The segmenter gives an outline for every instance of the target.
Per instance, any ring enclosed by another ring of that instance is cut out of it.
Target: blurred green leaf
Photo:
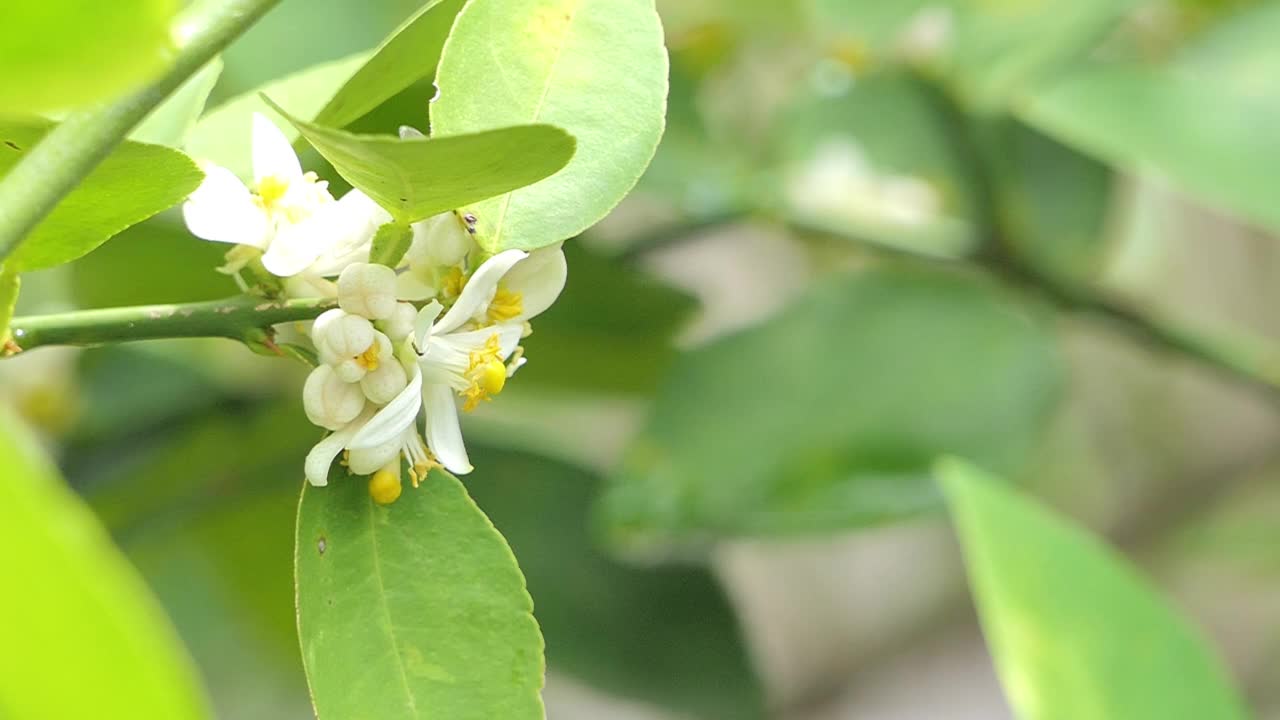
[[[413,232],[407,224],[391,222],[379,227],[371,243],[369,262],[383,264],[393,268],[397,266],[411,244]]]
[[[433,135],[444,137],[510,125],[543,122],[565,128],[577,139],[579,150],[565,169],[547,180],[467,208],[477,216],[480,244],[494,252],[510,248],[535,249],[572,237],[603,218],[633,187],[654,154],[663,129],[668,64],[659,21],[652,0],[471,0],[459,15],[443,51],[436,81],[442,93],[431,109]]]
[[[949,459],[939,465],[938,474],[954,516],[988,642],[1010,702],[1024,720],[1076,720],[1080,718],[1122,718],[1126,720],[1225,720],[1247,716],[1221,665],[1201,637],[1122,561],[1094,538],[1050,512],[1021,497],[994,478],[965,463]]]
[[[69,266],[71,295],[79,308],[93,308],[206,301],[234,295],[239,291],[231,277],[215,271],[224,261],[227,245],[199,240],[189,233],[179,218],[166,213],[132,226]],[[125,277],[137,278],[136,282],[120,282]]]
[[[7,3],[0,29],[0,104],[0,116],[33,115],[85,105],[126,92],[162,71],[175,49],[169,26],[180,4],[174,0],[118,0],[91,4],[76,0],[41,0]]]
[[[328,101],[314,118],[316,124],[328,127],[341,128],[358,119],[421,79],[434,76],[442,47],[464,0],[431,0],[391,34],[374,52],[372,56]]]
[[[1045,271],[1081,282],[1096,278],[1102,267],[1108,247],[1107,221],[1112,197],[1113,174],[1107,166],[1015,121],[1002,118],[995,122],[996,144],[987,155],[995,168],[995,182],[1002,227],[1023,256]]]
[[[825,280],[765,324],[712,343],[681,357],[659,395],[645,428],[634,442],[604,505],[606,516],[621,541],[646,540],[647,536],[760,535],[832,531],[893,520],[936,507],[940,499],[930,476],[931,463],[940,454],[958,453],[1013,473],[1020,468],[1057,399],[1060,369],[1053,338],[1035,314],[986,280],[968,274],[887,266]]]
[[[1274,41],[1280,31],[1280,4],[1268,3],[1245,9],[1207,31],[1165,64],[1113,63],[1082,64],[1063,74],[1060,79],[1026,98],[1018,111],[1027,121],[1059,139],[1129,171],[1157,171],[1197,197],[1274,229],[1280,228],[1280,204],[1274,201],[1274,158],[1280,157],[1280,136],[1274,129],[1280,122],[1280,94],[1274,91],[1275,68],[1280,67],[1280,45]]]
[[[17,273],[0,267],[0,347],[9,340],[9,327],[18,298],[20,287],[20,279]]]
[[[663,706],[706,720],[747,720],[764,717],[762,699],[732,609],[710,571],[699,567],[634,568],[613,561],[594,548],[587,526],[589,507],[601,484],[597,475],[534,455],[480,450],[473,452],[478,470],[467,478],[467,487],[517,553],[537,605],[538,620],[546,637],[548,662],[553,670],[570,674],[610,693]]]
[[[222,61],[216,57],[190,77],[160,105],[154,110],[130,133],[129,138],[135,141],[178,147],[182,147],[204,109],[209,96],[222,71]]]
[[[548,125],[526,125],[442,138],[409,138],[357,135],[312,124],[282,113],[352,186],[362,190],[400,222],[409,223],[533,183],[565,167],[574,154],[575,140],[561,129]]]
[[[126,141],[118,147],[45,217],[8,260],[7,268],[20,272],[47,268],[69,262],[89,252],[120,231],[180,202],[198,186],[203,176],[192,160],[178,150]],[[47,124],[0,123],[0,176],[12,168],[49,128]]]
[[[348,476],[338,467],[327,488],[304,487],[298,517],[296,568],[299,635],[313,699],[319,720],[357,718],[438,718],[442,720],[542,720],[544,712],[540,695],[544,674],[543,643],[522,575],[507,544],[453,476],[435,471],[417,488],[406,488],[396,503],[383,507],[372,502],[363,479]]]
[[[299,132],[262,99],[263,94],[302,117],[311,117],[369,60],[370,52],[364,52],[318,65],[272,82],[221,104],[201,118],[188,139],[187,150],[193,157],[212,162],[228,169],[245,181],[253,179],[250,144],[253,113],[260,113],[268,117],[291,139],[297,138]]]
[[[533,323],[534,333],[523,342],[533,360],[519,371],[520,385],[551,384],[578,391],[592,389],[616,392],[646,392],[655,388],[670,366],[675,355],[673,337],[683,321],[691,315],[696,303],[690,296],[666,286],[621,262],[605,258],[571,241],[563,246],[570,270],[564,291],[556,303]]]
[[[158,717],[180,719],[206,717],[205,701],[186,656],[154,600],[85,507],[71,493],[25,431],[9,415],[0,415],[0,457],[6,458],[0,473],[0,544],[15,551],[7,553],[6,573],[19,582],[0,595],[0,613],[16,621],[6,624],[0,656],[0,706],[10,718]]]

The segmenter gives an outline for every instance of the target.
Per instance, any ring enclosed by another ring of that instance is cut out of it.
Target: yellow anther
[[[507,377],[507,369],[501,358],[501,348],[499,334],[493,333],[483,347],[471,353],[466,377],[470,385],[459,393],[464,399],[463,410],[469,412],[474,410],[478,403],[500,393],[504,387]]]
[[[502,288],[498,288],[487,310],[489,322],[496,323],[510,321],[523,313],[521,294]]]
[[[375,341],[369,348],[355,358],[356,363],[367,371],[370,372],[377,370],[379,366],[379,344]]]
[[[370,477],[368,487],[371,498],[380,505],[389,505],[398,499],[402,491],[402,485],[397,465],[395,469],[385,468],[377,471]]]
[[[441,282],[441,292],[444,297],[449,298],[456,298],[461,294],[462,290],[466,283],[467,277],[460,268],[455,266],[451,268],[445,275]]]
[[[288,181],[272,176],[266,176],[257,185],[256,189],[258,202],[265,208],[270,209],[285,195],[288,189],[289,185]]]

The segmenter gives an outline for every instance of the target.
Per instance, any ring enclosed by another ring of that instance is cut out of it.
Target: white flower
[[[395,271],[384,265],[361,263],[354,263],[342,270],[337,282],[339,305],[343,311],[373,320],[379,320],[389,318],[395,310],[397,302],[395,294],[396,280]]]
[[[451,282],[460,283],[462,276],[461,267],[467,255],[478,246],[461,221],[453,212],[448,211],[412,224],[413,238],[404,259],[409,268],[398,277],[396,292],[398,297],[405,300],[425,300],[437,297]]]
[[[332,430],[337,430],[354,420],[365,407],[366,399],[359,386],[343,381],[329,365],[320,365],[314,369],[308,377],[303,390],[304,408],[309,420],[316,425]]]
[[[205,179],[183,206],[184,219],[192,234],[207,240],[245,245],[263,250],[262,262],[267,271],[286,278],[305,272],[321,276],[337,273],[347,263],[366,257],[376,227],[391,220],[390,215],[360,191],[353,190],[336,202],[323,181],[319,181],[314,173],[304,173],[285,135],[263,115],[253,115],[252,150],[254,181],[252,190],[227,169],[204,163]]]

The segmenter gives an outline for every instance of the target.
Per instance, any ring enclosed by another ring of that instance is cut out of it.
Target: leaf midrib
[[[366,503],[366,507],[371,537],[373,568],[378,587],[379,604],[385,618],[388,635],[393,651],[395,664],[407,702],[407,707],[414,718],[419,718],[415,700],[409,685],[406,668],[400,650],[400,643],[397,637],[389,606],[386,599],[387,592],[382,573],[377,529],[374,519],[374,511],[373,502],[370,498]]]

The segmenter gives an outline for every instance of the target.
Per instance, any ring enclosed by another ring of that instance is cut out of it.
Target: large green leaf
[[[169,25],[180,4],[174,0],[118,0],[91,4],[76,0],[41,0],[6,3],[0,34],[0,115],[27,115],[67,109],[101,100],[125,91],[161,72],[174,51]]]
[[[10,416],[0,414],[0,513],[0,544],[7,548],[5,572],[13,581],[0,596],[0,614],[9,619],[0,635],[0,706],[8,718],[160,717],[177,719],[206,717],[205,701],[186,657],[156,603],[88,511],[62,483],[54,468],[41,456],[34,441]]]
[[[576,241],[563,246],[570,270],[564,291],[555,304],[533,322],[534,333],[523,342],[532,361],[521,369],[518,380],[520,387],[545,383],[573,390],[593,389],[628,392],[647,392],[653,390],[671,365],[675,354],[673,339],[682,322],[692,314],[695,300],[627,266],[620,260],[611,260],[589,251]]]
[[[314,118],[316,124],[340,128],[361,117],[421,79],[434,75],[442,48],[464,0],[432,0],[404,23],[374,51],[372,56],[328,101]]]
[[[479,241],[491,252],[514,247],[532,249],[570,238],[601,219],[633,186],[652,157],[662,132],[667,88],[667,57],[653,0],[470,0],[461,12],[446,43],[436,78],[441,94],[431,109],[433,134],[442,137],[517,124],[546,122],[566,129],[578,140],[579,150],[565,170],[544,181],[468,208],[478,217]]]
[[[588,528],[589,507],[601,480],[591,473],[534,455],[480,450],[473,453],[478,470],[467,478],[467,487],[517,552],[537,604],[539,622],[547,639],[547,659],[552,670],[569,674],[609,692],[674,709],[704,720],[748,720],[764,716],[762,699],[731,608],[710,571],[692,566],[638,568],[617,563],[595,549]]]
[[[543,643],[520,570],[507,544],[453,476],[435,471],[416,489],[406,487],[398,502],[384,508],[371,501],[364,480],[346,476],[338,468],[327,488],[304,487],[298,517],[296,568],[299,635],[312,696],[319,720],[398,720],[402,718],[454,720],[542,720]]]
[[[1002,682],[1017,715],[1025,720],[1227,720],[1246,717],[1246,712],[1230,686],[1223,667],[1201,637],[1127,565],[1093,537],[1002,485],[999,481],[960,461],[941,462],[938,471],[964,548],[972,587]]]
[[[1280,63],[1280,45],[1274,41],[1280,31],[1280,4],[1268,3],[1248,8],[1215,27],[1163,64],[1082,64],[1030,97],[1018,108],[1023,117],[1044,131],[1128,171],[1155,171],[1204,200],[1275,229],[1280,228],[1280,203],[1275,202],[1275,158],[1280,156],[1280,94],[1271,82]]]
[[[154,110],[130,133],[129,138],[136,141],[182,148],[204,110],[208,98],[222,71],[223,65],[221,59],[216,57],[190,77],[161,104]]]
[[[574,156],[575,140],[561,129],[547,125],[527,125],[439,138],[398,138],[389,136],[357,135],[312,124],[287,115],[288,119],[345,180],[371,197],[402,223],[412,222],[531,184],[559,171]]]
[[[1056,399],[1060,368],[1051,334],[1026,307],[986,280],[967,274],[889,266],[829,278],[767,323],[691,352],[679,360],[606,499],[607,516],[624,541],[642,533],[742,535],[831,531],[887,521],[936,507],[939,499],[929,471],[936,456],[947,453],[964,454],[1013,473],[1019,469]]]
[[[370,52],[361,53],[318,65],[269,83],[253,91],[237,96],[213,109],[201,118],[188,138],[187,151],[193,156],[227,168],[246,181],[253,179],[250,142],[253,113],[260,113],[270,118],[292,141],[299,133],[273,109],[261,96],[266,95],[302,117],[311,117],[323,107],[329,98],[369,60]]]
[[[51,267],[71,261],[91,251],[113,235],[181,201],[199,185],[203,174],[185,154],[169,148],[125,141],[68,195],[57,206],[30,234],[9,259],[8,268],[21,272]],[[9,171],[48,129],[47,125],[0,123],[0,176]]]

